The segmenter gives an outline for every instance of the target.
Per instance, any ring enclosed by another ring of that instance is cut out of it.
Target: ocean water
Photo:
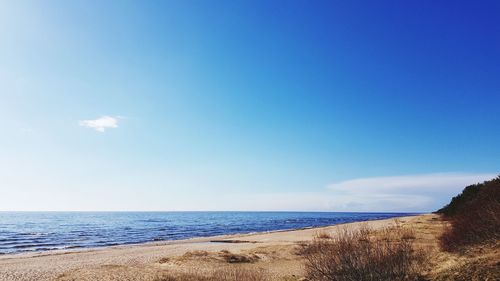
[[[180,239],[225,234],[246,233],[304,228],[331,225],[349,222],[381,219],[409,215],[405,213],[349,213],[327,212],[0,212],[0,254],[15,253],[30,251],[45,251],[57,249],[84,248]]]

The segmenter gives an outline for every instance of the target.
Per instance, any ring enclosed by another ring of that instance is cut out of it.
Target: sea
[[[97,247],[183,239],[228,234],[263,232],[317,227],[352,222],[384,219],[412,215],[408,213],[359,213],[337,212],[0,212],[0,254],[10,254],[14,253]]]

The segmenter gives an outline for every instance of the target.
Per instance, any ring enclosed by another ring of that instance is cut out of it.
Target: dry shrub
[[[265,273],[261,270],[254,269],[254,270],[245,269],[240,267],[224,267],[204,274],[200,273],[195,273],[173,274],[158,277],[153,281],[264,281],[269,280]]]
[[[322,231],[318,233],[317,233],[316,237],[320,239],[330,239],[331,237],[331,236],[328,232]]]
[[[414,237],[411,231],[398,226],[385,229],[376,233],[366,227],[355,230],[344,229],[337,235],[328,239],[314,239],[302,252],[305,259],[306,276],[308,280],[325,281],[367,281],[420,280],[420,275],[426,255],[423,250],[416,250],[413,244],[414,240],[407,237]]]
[[[162,264],[165,263],[166,263],[170,261],[170,258],[168,257],[162,257],[164,258],[160,258],[158,262]]]
[[[223,250],[219,252],[219,256],[229,263],[250,263],[255,262],[260,259],[257,255],[251,254],[253,255],[236,254],[226,250]]]
[[[196,257],[205,257],[209,255],[210,254],[206,251],[197,250],[193,251],[189,251],[184,254],[183,257],[187,258]]]
[[[401,236],[401,239],[406,240],[412,240],[416,239],[416,237],[415,233],[413,229],[407,229],[405,232],[404,230]]]
[[[440,239],[441,245],[444,250],[451,251],[459,250],[468,245],[482,244],[490,242],[494,242],[500,240],[500,177],[493,180],[472,186],[466,188],[462,194],[456,197],[455,201],[459,200],[460,204],[451,205],[453,212],[448,211],[449,215],[444,212],[446,220],[450,221],[450,225],[446,227],[444,232]],[[475,194],[464,197],[468,189],[474,190]]]

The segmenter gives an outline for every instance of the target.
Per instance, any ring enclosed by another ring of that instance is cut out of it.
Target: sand
[[[324,227],[298,230],[236,235],[229,235],[154,243],[75,250],[66,250],[37,253],[26,253],[0,256],[0,280],[107,280],[132,280],[136,281],[145,280],[152,280],[160,272],[202,270],[229,264],[226,258],[229,253],[248,258],[254,261],[242,266],[252,267],[262,269],[274,276],[295,278],[302,275],[302,266],[301,259],[296,253],[299,244],[312,239],[319,233],[326,232],[333,235],[342,228],[357,228],[366,225],[373,229],[379,229],[390,226],[395,223],[394,219],[387,219],[365,222],[360,222]],[[422,215],[417,216],[397,218],[401,223],[418,226],[436,219],[434,215]],[[435,244],[435,234],[423,232],[422,241]]]

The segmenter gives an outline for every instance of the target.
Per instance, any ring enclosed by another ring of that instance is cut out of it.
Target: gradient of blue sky
[[[495,1],[312,1],[0,1],[0,210],[260,210],[427,211],[438,207],[467,184],[493,176],[500,172],[500,78],[500,3]],[[115,117],[119,127],[100,132],[78,125],[103,116]],[[403,179],[402,188],[385,188]],[[421,183],[424,187],[407,183],[415,180]],[[344,182],[353,189],[338,188]]]

